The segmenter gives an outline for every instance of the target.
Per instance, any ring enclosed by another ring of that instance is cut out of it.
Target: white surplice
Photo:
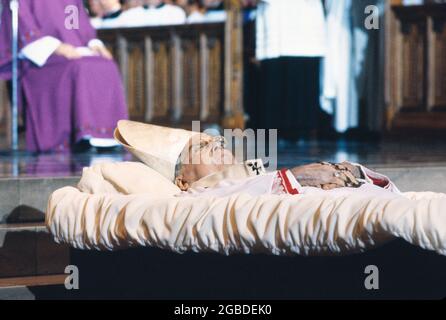
[[[364,101],[365,108],[362,112],[365,116],[367,129],[374,130],[380,130],[383,116],[382,86],[382,53],[381,49],[384,29],[383,24],[383,0],[377,0],[367,1],[363,0],[326,0],[327,22],[327,52],[323,65],[323,89],[321,103],[322,108],[334,116],[334,127],[339,133],[359,126],[360,101]],[[377,18],[380,23],[379,30],[367,30],[364,24],[368,16],[365,12],[366,7],[370,5],[376,5],[380,14]]]
[[[284,56],[293,57],[320,57],[325,55],[326,49],[326,30],[324,12],[321,0],[261,0],[257,8],[256,43],[256,56],[258,60],[270,59]]]
[[[186,15],[183,9],[175,5],[166,4],[157,8],[151,8],[137,7],[126,10],[117,18],[103,21],[98,27],[99,29],[104,28],[138,27],[162,25],[174,25],[186,23]]]

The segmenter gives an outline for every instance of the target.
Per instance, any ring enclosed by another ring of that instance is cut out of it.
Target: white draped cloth
[[[76,248],[84,249],[110,250],[138,246],[150,246],[172,250],[179,253],[191,250],[196,252],[243,253],[267,253],[281,255],[304,254],[309,255],[346,254],[363,251],[380,245],[396,237],[402,238],[415,245],[446,255],[446,194],[429,193],[400,193],[389,184],[385,189],[368,183],[357,189],[344,188],[331,191],[313,190],[308,189],[294,195],[286,193],[271,193],[275,175],[266,174],[231,183],[226,181],[229,187],[244,183],[247,190],[230,190],[221,185],[226,191],[218,195],[219,185],[197,195],[183,195],[175,185],[155,171],[140,163],[108,163],[86,168],[77,188],[67,187],[54,191],[49,200],[46,215],[46,224],[57,242],[67,243]],[[376,182],[383,177],[371,176]]]
[[[362,112],[366,118],[365,128],[372,130],[380,130],[382,123],[383,110],[382,91],[382,81],[383,72],[381,44],[383,33],[383,15],[384,9],[382,0],[326,0],[327,22],[327,52],[323,65],[323,88],[321,98],[321,105],[324,110],[334,116],[334,126],[337,131],[342,132],[359,126],[360,103],[362,99],[365,108]],[[368,16],[365,12],[365,8],[370,5],[376,5],[380,15],[374,18],[379,19],[379,30],[367,30],[364,25]]]

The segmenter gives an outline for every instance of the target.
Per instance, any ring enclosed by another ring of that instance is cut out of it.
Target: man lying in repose
[[[391,193],[400,193],[395,185],[385,176],[359,165],[346,162],[335,164],[325,162],[315,163],[267,173],[261,160],[249,160],[239,165],[231,152],[225,148],[225,139],[220,136],[213,137],[206,134],[122,120],[118,123],[118,127],[115,132],[115,138],[137,157],[147,165],[175,183],[183,191],[182,196],[225,196],[240,192],[248,193],[252,195],[273,194],[302,194],[318,192],[366,192],[385,195]]]

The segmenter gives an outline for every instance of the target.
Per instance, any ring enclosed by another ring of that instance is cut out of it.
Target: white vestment
[[[206,197],[224,197],[241,193],[245,193],[251,196],[256,196],[272,194],[279,195],[287,194],[296,195],[302,194],[333,193],[346,195],[359,192],[385,197],[401,193],[395,185],[388,177],[378,173],[358,164],[352,164],[360,167],[363,174],[362,185],[357,188],[346,187],[329,190],[313,187],[305,187],[300,185],[290,170],[284,169],[277,171],[267,173],[264,168],[261,160],[250,160],[241,165],[235,165],[230,167],[223,171],[207,176],[193,184],[187,192],[182,192],[179,196]]]
[[[320,0],[263,0],[259,3],[257,11],[256,40],[256,56],[258,60],[277,58],[282,56],[295,57],[320,57],[325,55],[326,47],[326,30],[324,14],[322,3]]]
[[[361,99],[367,109],[361,111],[367,120],[366,127],[371,130],[379,130],[382,124],[383,112],[382,103],[382,80],[383,76],[382,55],[381,51],[383,35],[383,15],[374,18],[379,20],[379,30],[372,29],[368,31],[365,27],[366,18],[370,18],[370,14],[365,14],[365,9],[370,5],[376,5],[380,12],[384,12],[382,0],[367,1],[363,0],[326,0],[327,14],[327,53],[324,60],[323,69],[323,89],[321,105],[324,110],[334,116],[334,126],[337,131],[342,132],[359,126],[360,103]]]
[[[212,10],[205,13],[204,20],[207,23],[214,23],[227,21],[226,20],[227,15],[225,10]]]
[[[196,11],[193,12],[187,16],[187,23],[204,23],[205,21],[205,16],[202,12]]]
[[[222,10],[215,10],[217,11],[212,11],[204,13],[204,14],[200,12],[197,11],[190,14],[187,18],[187,23],[193,24],[194,23],[219,23],[226,21],[226,11]]]
[[[109,21],[105,20],[102,23],[98,28],[110,28],[133,27],[153,26],[162,25],[173,25],[186,23],[186,15],[183,9],[174,5],[166,4],[157,8],[152,8],[136,7],[125,11],[118,17]]]

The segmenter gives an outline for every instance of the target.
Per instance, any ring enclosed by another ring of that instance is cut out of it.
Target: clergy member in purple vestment
[[[24,99],[27,150],[34,151],[68,150],[71,145],[85,139],[89,140],[92,145],[113,146],[110,142],[118,120],[128,117],[123,88],[118,69],[111,56],[101,41],[98,40],[84,8],[82,0],[19,0],[19,46],[21,61],[20,68],[22,95]],[[0,79],[9,79],[11,75],[11,13],[9,9],[9,0],[1,0],[2,6],[0,33]]]

